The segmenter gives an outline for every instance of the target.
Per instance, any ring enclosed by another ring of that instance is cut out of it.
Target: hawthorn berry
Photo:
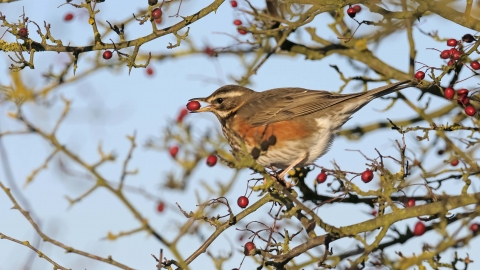
[[[457,102],[460,105],[467,105],[469,103],[469,99],[468,96],[464,95],[462,95],[458,97]]]
[[[476,40],[475,39],[471,34],[466,34],[462,37],[462,41],[467,42],[465,43],[470,43]]]
[[[457,45],[457,40],[455,39],[448,39],[447,42],[447,46],[454,47]]]
[[[464,88],[461,89],[457,91],[459,92],[457,92],[459,96],[467,95],[469,92],[469,90]]]
[[[179,151],[179,147],[177,146],[171,146],[169,149],[170,156],[173,158],[176,158],[176,154],[177,155]]]
[[[373,178],[374,176],[372,171],[367,169],[368,170],[366,170],[361,174],[361,178],[364,183],[366,183],[370,182]]]
[[[240,196],[237,201],[237,205],[242,208],[246,208],[247,207],[249,203],[249,199],[245,196]]]
[[[453,159],[453,161],[452,159],[450,163],[452,167],[453,165],[454,167],[458,165],[459,164],[459,160],[457,159]]]
[[[461,58],[462,54],[461,52],[454,48],[452,48],[451,50],[450,48],[450,53],[451,57],[455,60],[459,60]]]
[[[467,105],[464,110],[465,110],[465,113],[469,116],[473,116],[475,115],[477,111],[476,111],[475,107],[474,107],[471,105]]]
[[[451,87],[449,87],[444,90],[444,94],[445,98],[449,100],[453,99],[455,94],[455,90]]]
[[[155,23],[157,24],[161,24],[162,22],[162,17],[161,17],[157,19],[155,19]]]
[[[406,207],[414,207],[416,203],[415,199],[411,198],[409,198],[406,203],[405,206]]]
[[[355,17],[357,12],[356,11],[354,8],[351,7],[347,9],[347,13],[349,16],[349,17],[353,18]]]
[[[215,54],[214,50],[211,48],[207,46],[204,51],[205,53],[206,54],[211,57],[213,57]]]
[[[72,13],[67,13],[64,18],[65,21],[71,21],[73,18],[74,17]]]
[[[147,67],[146,71],[147,75],[151,76],[151,74],[152,76],[154,72],[153,68],[149,67]]]
[[[152,10],[152,16],[154,19],[158,19],[161,18],[163,13],[161,9],[160,8],[156,8]]]
[[[470,230],[473,232],[471,233],[476,233],[480,231],[480,224],[476,223],[474,223],[470,225]]]
[[[242,21],[238,19],[237,19],[233,21],[234,25],[238,25],[236,26],[242,25]]]
[[[238,5],[237,1],[233,0],[231,2],[230,0],[231,7],[236,8]]]
[[[423,80],[425,77],[425,73],[422,71],[417,71],[415,74],[415,78],[419,80]]]
[[[440,57],[440,58],[445,59],[451,58],[450,57],[451,55],[450,50],[445,50],[441,52]]]
[[[212,154],[213,155],[209,155],[207,158],[206,163],[209,167],[211,167],[215,166],[217,162],[217,158],[216,156]]]
[[[151,6],[153,6],[157,4],[158,2],[158,0],[148,0],[148,4]]]
[[[197,101],[191,101],[187,103],[186,108],[190,111],[195,111],[199,109],[201,107],[199,102]]]
[[[28,35],[28,30],[26,28],[22,28],[18,30],[18,34],[21,38],[22,37],[26,38]]]
[[[187,115],[188,115],[188,110],[185,108],[183,108],[180,112],[177,117],[177,123],[179,123],[183,122],[184,117]]]
[[[426,230],[426,227],[423,222],[420,221],[416,223],[414,228],[413,233],[416,236],[420,236],[424,234]]]
[[[113,54],[111,51],[107,50],[103,52],[103,58],[106,60],[111,59],[111,58]]]
[[[237,30],[239,34],[243,35],[247,34],[247,31],[243,29],[239,29]]]
[[[361,12],[362,9],[360,5],[355,5],[351,7],[355,10],[356,14],[357,13]]]
[[[157,207],[157,211],[160,213],[164,211],[165,207],[165,205],[163,201],[159,201],[161,202],[158,202]]]
[[[244,247],[244,253],[246,256],[250,256],[255,254],[255,250],[256,248],[255,244],[252,242],[247,242]]]
[[[320,184],[325,182],[327,178],[327,174],[323,171],[321,171],[316,178],[317,183]]]
[[[476,70],[480,69],[480,63],[477,61],[472,61],[471,64],[470,64],[473,69]]]
[[[450,66],[454,66],[456,63],[456,61],[452,59],[448,61],[447,65]]]

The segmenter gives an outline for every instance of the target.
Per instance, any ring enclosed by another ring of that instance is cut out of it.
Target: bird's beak
[[[192,113],[203,112],[208,112],[212,111],[212,105],[207,105],[207,106],[199,108],[198,110],[192,111]],[[207,102],[206,99],[207,98],[193,98],[188,101],[196,101],[203,102]]]

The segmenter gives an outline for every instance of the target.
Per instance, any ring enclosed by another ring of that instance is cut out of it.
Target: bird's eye
[[[219,105],[220,104],[223,102],[223,98],[217,98],[216,101]]]

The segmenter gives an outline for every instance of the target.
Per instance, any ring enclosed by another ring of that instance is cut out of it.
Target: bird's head
[[[189,100],[192,101],[206,102],[206,103],[210,104],[199,109],[191,112],[212,112],[220,119],[226,118],[230,115],[238,110],[251,96],[255,91],[241,86],[233,85],[227,85],[218,89],[207,97],[203,98],[194,98]]]

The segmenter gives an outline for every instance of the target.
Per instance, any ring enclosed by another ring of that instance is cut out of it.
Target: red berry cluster
[[[347,15],[348,13],[349,17],[354,18],[358,12],[359,13],[362,9],[361,6],[357,5],[352,5],[354,6],[350,6],[347,10]]]
[[[361,178],[364,183],[368,183],[373,180],[374,176],[372,171],[368,169],[367,169],[361,174]],[[325,171],[322,170],[317,176],[316,178],[316,182],[319,184],[321,184],[325,182],[327,180],[327,176],[328,176]]]
[[[456,39],[448,39],[447,42],[447,46],[452,47],[454,48],[452,48],[444,50],[440,53],[440,58],[445,59],[450,59],[448,63],[448,66],[451,66],[456,64],[456,61],[460,59],[462,55],[462,53],[456,48],[459,43]]]
[[[160,24],[162,21],[162,17],[163,13],[161,9],[162,8],[156,8],[152,10],[151,14],[153,19],[155,20],[156,24]]]
[[[470,104],[469,105],[470,99],[468,95],[470,90],[464,88],[457,91],[456,91],[451,87],[449,87],[444,90],[444,95],[446,99],[450,100],[454,98],[456,92],[457,96],[457,103],[463,107],[465,112],[468,116],[474,116],[477,112],[475,107]]]

